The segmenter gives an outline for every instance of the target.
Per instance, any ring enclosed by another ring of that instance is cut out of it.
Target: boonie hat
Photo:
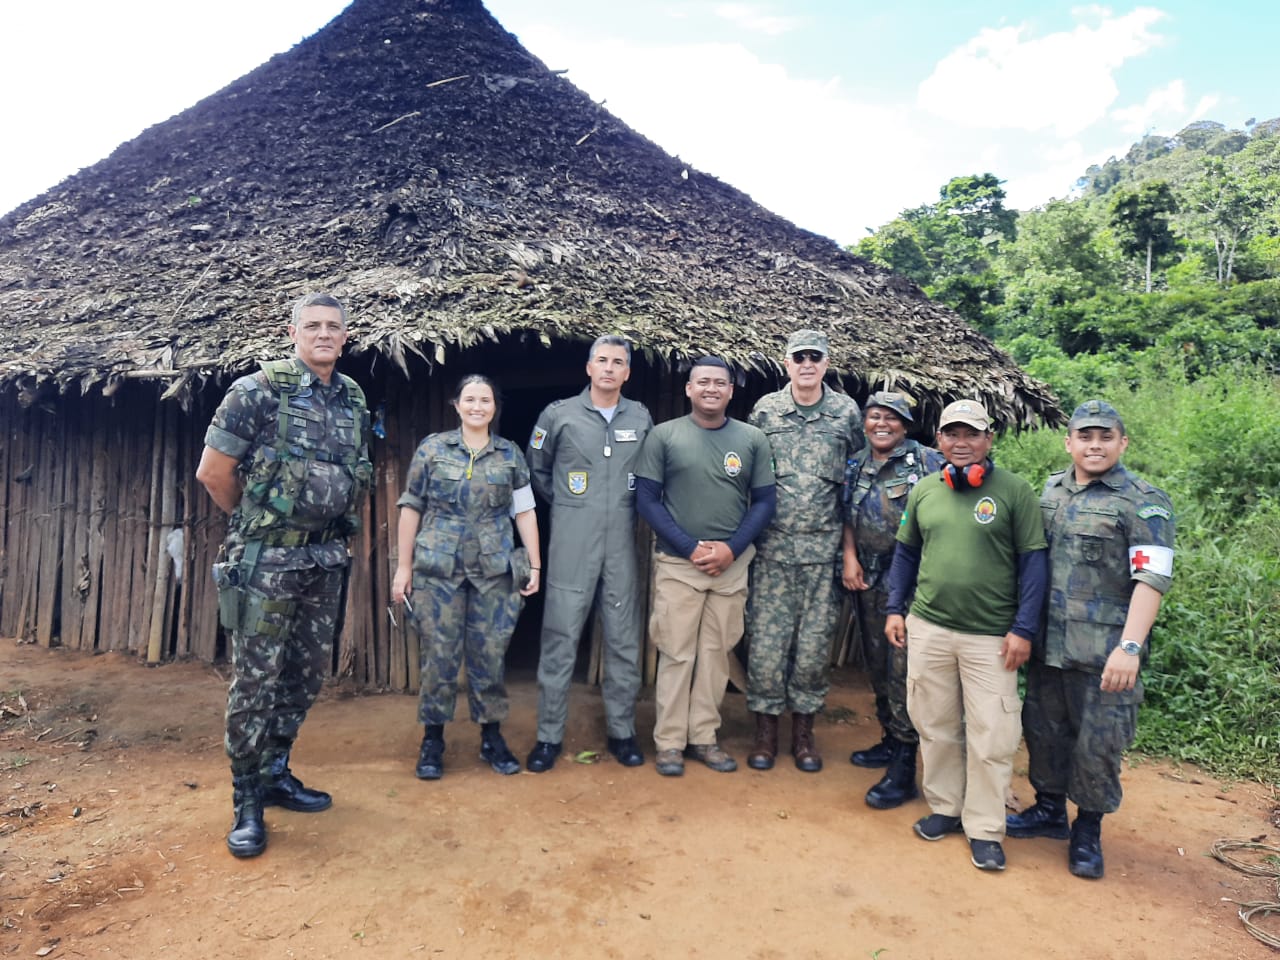
[[[1068,430],[1083,429],[1091,427],[1098,427],[1108,429],[1120,429],[1123,433],[1123,422],[1118,412],[1114,407],[1102,400],[1093,399],[1085,402],[1078,406],[1073,413],[1068,423]]]
[[[979,401],[970,399],[962,399],[949,404],[943,409],[938,426],[939,431],[952,423],[963,423],[981,431],[988,431],[991,425],[989,417],[985,408]]]
[[[900,393],[891,391],[877,391],[869,396],[865,404],[866,409],[875,406],[885,408],[892,411],[905,422],[910,423],[914,421],[910,411],[910,406],[906,396]]]
[[[821,352],[825,358],[829,353],[829,344],[827,335],[820,331],[808,329],[794,331],[789,337],[786,348],[786,355],[791,356],[797,352],[807,350],[815,350]]]

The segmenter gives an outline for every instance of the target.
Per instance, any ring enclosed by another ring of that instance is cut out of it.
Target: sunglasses
[[[810,362],[816,364],[821,362],[826,356],[822,353],[814,350],[806,350],[804,351],[798,351],[792,354],[792,360],[797,363]]]

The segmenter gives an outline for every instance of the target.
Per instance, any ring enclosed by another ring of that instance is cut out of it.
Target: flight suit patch
[[[567,474],[567,480],[569,492],[579,496],[586,493],[588,486],[588,475],[586,471],[569,471]]]
[[[546,430],[536,425],[530,445],[533,449],[542,450],[547,434]]]
[[[614,436],[615,442],[634,442],[638,440],[636,429],[619,429],[614,431]]]

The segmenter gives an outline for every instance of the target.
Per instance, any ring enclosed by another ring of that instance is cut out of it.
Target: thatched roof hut
[[[279,353],[286,303],[307,289],[329,290],[344,298],[353,312],[352,342],[346,368],[384,405],[391,435],[382,451],[389,476],[405,464],[420,430],[440,418],[440,389],[407,386],[459,361],[536,381],[548,396],[572,393],[582,383],[580,346],[602,332],[621,331],[635,340],[646,374],[632,380],[659,417],[683,412],[671,369],[710,350],[742,370],[743,400],[773,387],[786,334],[800,324],[828,330],[833,373],[857,397],[883,384],[906,390],[922,401],[925,419],[956,396],[980,396],[1003,425],[1019,427],[1061,417],[1046,388],[915,286],[756,206],[745,194],[671,157],[531,56],[475,0],[360,0],[310,38],[0,219],[0,425],[9,441],[0,456],[0,509],[6,511],[3,563],[0,563],[0,631],[66,639],[69,607],[78,602],[81,644],[102,645],[103,594],[118,563],[134,563],[153,610],[122,644],[133,648],[148,631],[161,652],[211,655],[206,596],[182,596],[171,579],[160,598],[166,530],[187,531],[188,595],[204,578],[218,522],[188,479],[202,431],[229,377]],[[135,556],[93,555],[94,532],[71,529],[70,515],[134,515],[143,532]],[[388,545],[375,498],[369,554],[371,604]],[[134,510],[111,504],[112,491],[134,497]],[[47,557],[31,541],[41,523]],[[366,674],[381,683],[386,663]]]

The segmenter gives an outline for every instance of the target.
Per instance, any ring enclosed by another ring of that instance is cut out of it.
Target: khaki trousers
[[[907,709],[920,738],[925,799],[934,813],[961,817],[968,838],[999,841],[1005,836],[1005,797],[1011,782],[1012,760],[1021,736],[1020,701],[1017,690],[1017,672],[1006,670],[999,652],[1004,637],[963,633],[938,626],[911,614],[906,619],[908,640]]]
[[[742,637],[750,562],[756,551],[750,546],[718,578],[703,574],[689,560],[655,552],[653,606],[648,629],[659,654],[655,690],[656,709],[655,746],[660,750],[715,743],[721,720],[719,708],[727,686],[729,653]]]

